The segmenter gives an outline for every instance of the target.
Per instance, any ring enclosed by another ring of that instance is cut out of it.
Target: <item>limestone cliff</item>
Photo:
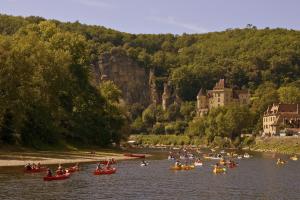
[[[121,89],[123,98],[127,104],[139,103],[145,106],[147,106],[151,103],[155,102],[157,97],[156,98],[155,89],[153,85],[153,73],[150,73],[150,71],[144,68],[139,66],[135,61],[125,55],[121,53],[115,52],[117,53],[112,52],[110,53],[106,53],[101,55],[99,59],[98,67],[95,67],[95,71],[96,79],[100,81],[106,79],[111,80]]]

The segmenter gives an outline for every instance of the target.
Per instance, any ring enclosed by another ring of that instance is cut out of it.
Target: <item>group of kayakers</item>
[[[39,161],[37,164],[33,163],[27,163],[25,166],[25,170],[30,171],[31,170],[40,169],[41,167],[41,165]]]

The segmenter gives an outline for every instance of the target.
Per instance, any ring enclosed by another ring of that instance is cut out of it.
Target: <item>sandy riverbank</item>
[[[0,167],[15,166],[23,166],[27,163],[31,163],[33,162],[37,163],[39,162],[43,165],[57,164],[76,163],[96,162],[102,160],[114,158],[116,160],[120,160],[135,159],[135,158],[124,156],[123,153],[119,153],[107,152],[97,151],[93,153],[81,151],[56,152],[50,151],[38,151],[36,152],[0,152]]]

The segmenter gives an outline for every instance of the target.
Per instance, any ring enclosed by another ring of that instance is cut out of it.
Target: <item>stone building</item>
[[[281,104],[272,104],[274,105],[268,107],[267,111],[264,113],[263,118],[263,134],[264,136],[268,136],[279,135],[279,132],[284,129],[290,131],[288,132],[293,132],[298,133],[300,130],[300,105],[298,104],[283,104],[279,103]]]
[[[248,105],[250,102],[250,95],[249,90],[236,90],[232,88],[226,87],[224,79],[220,79],[215,85],[213,89],[206,92],[201,88],[197,96],[197,112],[199,116],[202,116],[208,113],[209,110],[216,107],[225,106],[233,103],[237,103],[243,105]]]

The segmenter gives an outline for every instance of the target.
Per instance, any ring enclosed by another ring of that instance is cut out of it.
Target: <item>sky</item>
[[[267,27],[274,28],[280,27],[281,28],[300,30],[300,0],[0,0],[0,13],[18,16],[40,16],[49,19],[54,19],[66,22],[71,22],[78,21],[82,23],[94,25],[99,25],[125,32],[132,33],[171,33],[175,34],[190,33],[202,33],[218,31],[222,31],[231,28],[244,28],[247,24],[251,24],[259,28],[263,28]]]

